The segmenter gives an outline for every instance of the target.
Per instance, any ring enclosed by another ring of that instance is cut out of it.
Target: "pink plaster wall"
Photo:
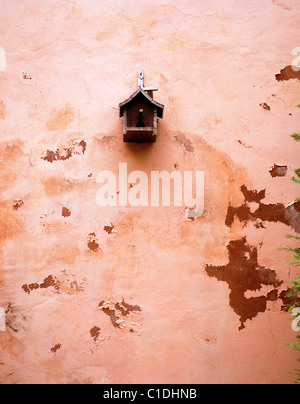
[[[1,0],[0,5],[0,46],[6,53],[6,66],[0,72],[0,252],[0,306],[5,312],[5,327],[0,328],[0,383],[292,383],[297,356],[286,344],[294,341],[290,315],[281,310],[283,293],[297,272],[285,263],[288,254],[277,249],[290,243],[284,236],[300,230],[295,217],[286,224],[282,219],[283,210],[293,203],[299,189],[290,179],[299,162],[299,150],[288,134],[299,131],[299,85],[295,79],[277,81],[274,75],[293,62],[292,50],[299,45],[300,3],[296,0],[232,1],[166,0],[120,1],[108,0]],[[118,171],[119,162],[128,163],[128,171],[142,170],[149,174],[153,170],[200,170],[205,172],[205,215],[192,221],[185,218],[185,207],[99,207],[96,202],[97,174],[102,170]],[[145,85],[159,85],[154,98],[165,105],[164,119],[159,121],[158,140],[154,145],[129,145],[122,142],[122,121],[118,115],[118,104],[136,90],[138,68],[144,69]],[[236,247],[244,237],[244,250],[240,250],[236,262],[242,274],[241,287],[230,272],[224,282],[209,271],[225,272],[230,260],[228,246]],[[229,206],[237,208],[243,205],[250,209],[246,220],[228,220]],[[287,165],[287,171],[284,177],[271,177],[269,170],[275,164]],[[254,196],[266,189],[264,197],[254,203],[241,192],[242,185]],[[265,273],[267,277],[255,288],[247,284],[251,276]],[[256,297],[261,297],[266,308],[258,312]],[[60,159],[47,159],[58,147]],[[278,207],[278,212],[268,217],[272,206]]]

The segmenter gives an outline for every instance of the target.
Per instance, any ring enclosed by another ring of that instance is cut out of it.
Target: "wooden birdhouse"
[[[164,105],[161,104],[153,100],[153,92],[159,89],[155,87],[143,87],[143,71],[139,69],[138,76],[138,89],[127,99],[119,104],[119,109],[120,117],[123,117],[123,138],[124,142],[134,142],[138,143],[151,142],[155,142],[157,135],[157,124],[158,118],[163,118],[163,113]]]

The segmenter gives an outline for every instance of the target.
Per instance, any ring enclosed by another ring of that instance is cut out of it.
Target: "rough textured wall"
[[[295,270],[286,264],[287,254],[277,249],[288,244],[285,235],[300,232],[296,203],[297,185],[289,180],[299,163],[297,145],[288,135],[299,130],[299,76],[291,69],[293,49],[298,46],[300,6],[298,0],[211,1],[187,0],[183,1],[43,0],[0,0],[0,55],[0,165],[1,169],[0,196],[0,383],[291,383],[294,377],[290,373],[297,365],[295,352],[284,345],[294,341],[290,314],[281,311],[289,281],[295,276]],[[185,216],[185,207],[100,207],[96,201],[98,173],[104,169],[118,173],[119,163],[127,163],[128,171],[141,170],[149,174],[154,170],[205,171],[205,214],[193,221]],[[122,140],[122,123],[117,105],[136,90],[138,68],[144,69],[145,85],[159,85],[154,98],[165,105],[164,119],[159,121],[157,143],[150,145],[125,144]]]

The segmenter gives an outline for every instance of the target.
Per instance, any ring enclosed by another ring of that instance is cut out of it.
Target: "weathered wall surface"
[[[298,46],[300,6],[298,0],[226,1],[171,0],[167,1],[53,0],[1,0],[0,46],[7,57],[0,70],[0,194],[0,383],[292,383],[294,376],[289,373],[297,366],[295,353],[284,345],[294,341],[290,315],[281,311],[289,281],[295,276],[295,270],[286,264],[287,254],[277,249],[291,243],[284,235],[300,232],[296,211],[297,185],[289,180],[299,163],[299,152],[289,134],[299,130],[299,83],[289,67],[293,62],[292,50]],[[96,201],[98,173],[102,170],[118,171],[119,163],[127,163],[128,171],[141,170],[150,175],[152,170],[205,171],[205,215],[194,220],[185,218],[185,207],[99,207]],[[159,139],[152,145],[129,145],[122,142],[122,122],[118,114],[118,104],[136,90],[138,68],[144,69],[145,84],[160,86],[154,98],[165,105],[164,119],[159,121]]]

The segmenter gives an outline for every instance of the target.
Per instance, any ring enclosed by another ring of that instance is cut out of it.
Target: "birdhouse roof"
[[[142,94],[149,102],[153,107],[157,109],[157,114],[159,118],[163,118],[163,113],[164,105],[157,102],[153,100],[154,99],[141,88],[138,88],[138,90],[132,94],[129,98],[119,104],[119,109],[120,117],[124,116],[123,115],[124,107],[125,107],[130,103],[140,94]]]

